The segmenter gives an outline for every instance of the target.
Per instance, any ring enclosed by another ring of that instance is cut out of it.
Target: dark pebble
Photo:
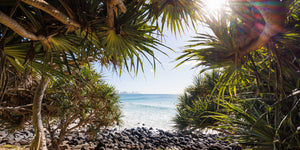
[[[87,135],[81,133],[73,132],[67,135],[64,140],[64,143],[61,148],[64,149],[79,149],[86,150],[91,149],[100,150],[119,149],[123,150],[130,149],[187,149],[196,150],[200,149],[219,150],[241,150],[242,148],[236,143],[230,143],[227,141],[220,141],[215,139],[226,135],[222,134],[215,134],[207,135],[200,133],[193,133],[189,134],[180,132],[166,131],[158,129],[149,128],[143,127],[136,127],[138,128],[125,129],[121,131],[116,130],[116,128],[111,130],[107,130],[103,133],[98,133],[96,141],[88,141]],[[34,131],[32,128],[27,130],[17,131],[16,133],[8,135],[7,136],[8,132],[4,131],[0,131],[0,144],[25,145],[29,145],[33,137]],[[47,145],[51,144],[49,138],[47,138]],[[46,137],[49,137],[49,135],[46,131]]]

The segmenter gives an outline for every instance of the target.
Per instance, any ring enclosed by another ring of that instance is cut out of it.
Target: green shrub
[[[91,140],[95,138],[98,133],[108,127],[116,125],[120,123],[121,112],[118,99],[120,99],[115,89],[103,81],[101,76],[85,66],[74,78],[72,81],[56,80],[47,91],[47,104],[46,108],[48,113],[43,116],[46,126],[45,126],[50,134],[52,148],[55,149],[60,145],[67,134],[76,129],[83,128],[85,132]],[[54,135],[58,133],[58,137]]]
[[[217,83],[218,79],[220,76],[220,71],[214,71],[209,74],[205,74],[204,76],[200,75],[194,78],[193,86],[187,87],[184,94],[178,97],[179,103],[177,106],[177,114],[174,120],[176,124],[175,127],[181,130],[187,130],[204,129],[210,126],[213,126],[217,121],[216,119],[207,117],[205,117],[211,113],[208,112],[214,111],[212,112],[218,111],[219,108],[217,103],[214,99],[216,97],[210,98],[211,92],[214,88]]]

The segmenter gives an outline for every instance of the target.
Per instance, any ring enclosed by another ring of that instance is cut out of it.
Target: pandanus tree
[[[207,56],[202,59],[208,59],[202,62],[203,65],[215,64],[225,62],[231,62],[240,61],[251,52],[259,49],[267,44],[273,36],[280,34],[278,33],[288,32],[285,28],[285,22],[289,13],[288,9],[292,1],[286,1],[274,0],[270,1],[256,0],[230,0],[228,5],[231,9],[229,11],[227,6],[224,6],[222,13],[216,14],[211,14],[203,15],[201,21],[209,26],[207,27],[212,30],[215,36],[207,34],[200,35],[198,39],[211,40],[214,38],[216,39],[212,42],[219,45],[211,45],[214,46],[223,46],[223,49],[217,47],[215,52],[211,48],[211,53],[206,53]],[[185,56],[189,56],[183,62],[187,61],[191,59],[197,59],[197,56],[193,57],[193,53],[192,50],[186,50],[184,56],[177,58],[182,60]],[[214,55],[216,51],[221,52],[217,55]],[[236,28],[236,31],[230,30],[230,28]],[[204,41],[198,45],[204,45],[205,41]],[[228,24],[228,19],[233,24]],[[207,41],[206,45],[210,44]],[[197,46],[197,44],[190,46]]]
[[[247,67],[244,65],[252,65],[251,68],[255,73],[258,85],[261,89],[263,85],[258,75],[260,68],[253,63],[257,61],[262,61],[261,63],[272,65],[270,62],[274,61],[277,66],[268,66],[271,71],[277,71],[277,78],[280,83],[276,86],[284,91],[283,84],[288,83],[285,88],[289,88],[288,84],[293,83],[293,86],[286,91],[293,91],[297,85],[299,77],[298,73],[299,71],[299,50],[297,41],[298,39],[298,21],[299,16],[298,1],[230,1],[230,9],[223,9],[224,13],[213,16],[211,15],[204,16],[205,18],[204,23],[207,24],[209,29],[211,29],[214,35],[206,34],[200,34],[193,39],[194,44],[187,46],[191,48],[185,50],[183,55],[177,58],[183,61],[178,65],[190,60],[195,60],[199,62],[198,65],[203,65],[209,68],[223,68],[228,70],[224,72],[231,72],[230,75],[226,73],[227,79],[237,71],[242,70],[242,67]],[[196,47],[198,46],[205,46],[203,47]],[[285,70],[287,73],[283,74]],[[288,81],[288,80],[292,80],[293,82]],[[274,80],[267,82],[273,82]]]
[[[64,77],[65,74],[72,74],[72,67],[78,67],[84,63],[90,62],[94,60],[99,62],[105,66],[111,66],[116,69],[124,69],[137,71],[142,65],[144,56],[148,62],[155,62],[153,49],[157,49],[159,42],[155,37],[156,33],[160,33],[159,26],[167,25],[175,33],[183,30],[182,20],[186,23],[199,19],[203,20],[206,16],[202,10],[205,2],[194,0],[165,0],[161,1],[155,0],[136,0],[132,1],[112,0],[87,0],[83,1],[79,0],[56,0],[52,1],[36,0],[5,0],[0,2],[1,6],[0,16],[1,30],[1,85],[1,95],[4,95],[7,75],[7,71],[12,67],[16,68],[19,72],[23,72],[29,68],[37,72],[40,80],[35,92],[33,100],[34,123],[36,135],[32,145],[32,149],[46,149],[46,145],[43,133],[40,110],[44,91],[52,76],[59,76]],[[256,13],[250,14],[252,22],[260,22],[254,30],[261,31],[261,33],[249,36],[253,38],[241,42],[234,50],[224,54],[224,60],[240,60],[250,52],[254,51],[267,43],[275,35],[281,32],[285,32],[282,21],[286,18],[286,13],[283,8],[288,1],[271,0],[273,1],[253,0],[244,1],[234,0],[232,2],[238,4],[238,9],[246,7],[251,9],[242,9],[250,11],[255,8]],[[241,13],[238,20],[243,24],[247,24],[247,13]],[[248,31],[246,35],[251,35]]]
[[[229,4],[230,8],[223,9],[222,13],[214,16],[206,15],[204,21],[212,31],[214,35],[204,34],[200,34],[194,38],[195,44],[189,45],[182,56],[178,58],[183,63],[190,60],[197,60],[200,65],[205,65],[208,69],[217,68],[223,68],[222,74],[214,90],[219,90],[219,106],[223,108],[227,112],[216,111],[201,117],[206,118],[211,118],[219,120],[217,129],[225,129],[226,132],[233,133],[233,138],[243,144],[254,146],[265,146],[265,148],[282,149],[291,149],[299,147],[299,116],[299,68],[299,6],[299,1],[295,0],[285,1],[238,1],[232,0]],[[212,127],[212,124],[206,127]]]
[[[204,129],[209,126],[213,126],[218,121],[217,119],[205,117],[207,115],[209,115],[209,110],[214,112],[218,110],[218,105],[216,99],[210,99],[211,93],[215,87],[218,82],[220,75],[220,71],[214,70],[213,71],[204,75],[200,74],[193,79],[193,84],[186,88],[184,94],[178,97],[179,102],[177,106],[177,113],[174,119],[175,124],[176,122],[175,128],[182,130],[187,130],[192,131],[198,129]]]
[[[56,0],[52,1],[36,0],[5,0],[0,2],[1,44],[1,69],[1,100],[6,95],[7,91],[8,79],[11,75],[7,72],[16,72],[16,74],[22,74],[25,72],[36,72],[36,78],[39,79],[33,98],[33,124],[35,128],[35,135],[30,149],[47,149],[46,144],[41,115],[41,106],[46,87],[53,76],[58,77],[65,78],[73,73],[72,68],[78,68],[85,63],[93,61],[99,61],[103,66],[112,67],[121,72],[124,68],[129,71],[133,70],[137,72],[143,65],[143,57],[148,61],[154,65],[156,60],[153,51],[160,43],[158,39],[157,33],[160,34],[159,26],[160,16],[162,16],[162,22],[175,31],[183,29],[180,19],[184,18],[187,24],[189,17],[193,20],[197,16],[196,9],[198,4],[194,1],[155,1],[137,0],[133,1],[111,0]]]

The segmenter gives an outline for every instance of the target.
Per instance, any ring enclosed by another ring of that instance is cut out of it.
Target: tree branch
[[[24,105],[15,107],[4,107],[0,106],[0,110],[20,110],[31,111],[33,111],[29,109],[25,109],[25,107],[30,107],[34,104],[26,104],[28,105]]]
[[[73,20],[57,9],[45,1],[43,0],[22,0],[22,2],[40,9],[46,12],[52,16],[57,19],[61,22],[67,25],[70,25],[79,28],[82,26],[74,20]]]
[[[113,0],[113,4],[116,6],[118,6],[120,10],[124,13],[126,13],[127,9],[122,0]]]
[[[43,41],[47,39],[43,36],[37,36],[31,32],[26,30],[26,29],[21,26],[18,22],[11,18],[1,11],[0,12],[0,23],[1,23],[13,30],[15,32],[22,37],[33,40],[39,40]]]
[[[113,7],[113,3],[112,2],[108,0],[107,7],[107,11],[108,19],[107,17],[108,21],[107,19],[108,23],[108,28],[113,29],[114,25],[114,20]]]
[[[127,9],[122,0],[108,0],[107,2],[107,6],[108,22],[108,27],[112,29],[113,29],[114,25],[114,13],[113,15],[114,9],[116,6],[119,7],[120,10],[124,13],[126,13]],[[115,13],[117,13],[116,10]]]

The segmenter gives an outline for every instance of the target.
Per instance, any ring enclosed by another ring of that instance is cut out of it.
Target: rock
[[[237,143],[230,143],[227,141],[215,140],[221,136],[224,136],[224,134],[216,134],[206,135],[199,132],[194,132],[190,134],[184,132],[166,131],[157,129],[142,127],[136,127],[138,128],[125,129],[121,131],[116,130],[116,128],[107,130],[103,133],[99,133],[96,141],[89,141],[86,134],[73,132],[66,136],[61,147],[65,149],[84,150],[94,149],[99,150],[103,149],[107,150],[114,149],[119,149],[123,150],[130,149],[189,149],[193,150],[204,149],[219,150],[217,149],[232,150],[241,150]],[[33,129],[23,130],[14,134],[3,137],[6,132],[4,131],[0,131],[0,144],[24,145],[28,145],[33,136]],[[50,140],[51,139],[47,138],[47,144],[50,144]],[[54,135],[58,137],[58,134]]]
[[[188,144],[184,141],[181,141],[180,144],[181,145],[185,145]]]
[[[110,148],[114,148],[114,144],[108,144],[107,147]]]
[[[164,134],[165,132],[164,131],[159,129],[158,131],[160,134]]]
[[[185,135],[184,138],[188,139],[192,139],[192,135]]]
[[[70,146],[70,149],[73,150],[81,150],[82,146],[81,145],[77,145],[75,146]]]
[[[7,140],[7,138],[0,138],[0,144],[5,143]],[[6,140],[6,141],[5,142],[5,140]]]
[[[123,143],[119,143],[118,146],[120,148],[126,148],[128,146]]]
[[[63,145],[59,146],[61,150],[70,150],[70,146],[65,144],[66,145]]]
[[[205,145],[201,144],[199,145],[197,145],[196,148],[199,149],[208,149]]]
[[[14,134],[10,134],[5,137],[11,140],[12,140],[16,137],[15,136]]]
[[[145,146],[144,145],[140,143],[138,146],[140,149],[145,149]]]
[[[9,133],[7,131],[0,131],[0,137],[4,137]]]
[[[78,141],[77,139],[77,144],[81,145],[82,143],[83,145],[85,141],[83,139],[79,139]]]
[[[72,140],[67,143],[70,145],[78,145],[78,144],[77,140]]]
[[[21,144],[19,143],[14,143],[14,146],[21,146]]]
[[[95,149],[100,149],[105,147],[105,144],[101,141],[100,140]]]
[[[34,130],[35,129],[31,128],[26,131],[28,132],[34,134]]]
[[[29,141],[22,139],[18,142],[22,145],[28,145],[29,143]],[[48,143],[49,143],[49,142],[48,141]]]
[[[19,137],[15,137],[14,139],[17,143],[18,142],[23,139],[24,139],[24,136],[17,136]]]
[[[90,145],[86,143],[82,145],[81,146],[81,150],[90,150]]]
[[[8,136],[4,138],[3,137],[1,143],[3,143],[13,145],[15,142],[13,136]]]
[[[169,137],[174,137],[174,135],[173,134],[169,132],[165,132],[165,135]]]
[[[26,133],[27,137],[32,138],[34,135],[34,130],[30,129],[26,131]]]
[[[216,144],[210,145],[209,148],[211,150],[221,150],[225,149],[225,147],[218,143]]]
[[[185,141],[183,137],[180,137],[178,141],[181,142]]]
[[[209,137],[207,138],[209,139],[207,139],[209,143],[209,144],[213,144],[217,142],[213,139]]]

